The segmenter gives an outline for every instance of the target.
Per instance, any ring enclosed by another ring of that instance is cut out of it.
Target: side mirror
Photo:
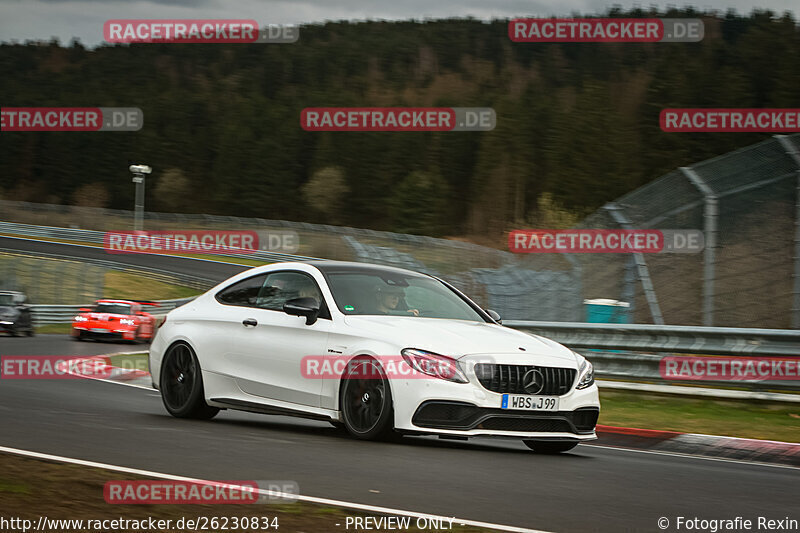
[[[499,324],[502,324],[502,320],[500,316],[496,311],[492,310],[486,310],[486,312],[493,320]]]
[[[320,311],[320,304],[315,298],[307,297],[301,297],[287,300],[283,307],[283,311],[289,315],[306,317],[306,325],[311,325],[316,322],[318,316]]]

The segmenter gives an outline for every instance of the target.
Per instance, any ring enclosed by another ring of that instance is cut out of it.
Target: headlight
[[[406,348],[401,351],[402,357],[410,366],[421,373],[448,381],[459,383],[468,383],[468,380],[455,359],[430,352],[412,348]]]
[[[81,316],[75,316],[74,319],[77,322],[81,322],[88,321],[89,319],[85,317]]]
[[[594,377],[593,366],[588,360],[584,359],[580,367],[578,384],[576,388],[578,390],[587,388],[594,384]]]

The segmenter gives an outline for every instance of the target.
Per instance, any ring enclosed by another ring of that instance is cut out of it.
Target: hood
[[[412,347],[460,359],[467,356],[490,355],[499,362],[521,364],[546,363],[575,365],[577,360],[571,350],[549,339],[532,335],[494,324],[468,321],[413,317],[379,316],[351,316],[345,316],[345,324],[358,331],[353,334],[394,344],[400,349]]]
[[[8,316],[15,315],[18,313],[17,312],[16,308],[9,306],[0,306],[0,316]]]

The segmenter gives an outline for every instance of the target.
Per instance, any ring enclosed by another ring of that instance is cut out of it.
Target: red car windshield
[[[127,304],[117,303],[101,302],[96,305],[93,312],[101,313],[114,314],[131,315],[131,306]]]

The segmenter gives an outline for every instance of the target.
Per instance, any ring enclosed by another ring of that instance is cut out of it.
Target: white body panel
[[[304,356],[325,354],[397,356],[403,348],[421,349],[458,359],[470,383],[456,383],[437,378],[389,380],[393,399],[395,428],[402,431],[466,436],[489,435],[519,438],[562,438],[588,440],[596,438],[594,433],[521,432],[474,429],[468,431],[424,428],[413,425],[412,419],[419,405],[428,400],[465,402],[481,408],[500,409],[502,395],[483,388],[474,372],[474,365],[480,362],[574,369],[579,372],[580,357],[565,347],[548,339],[527,334],[493,323],[406,316],[344,315],[336,306],[323,274],[311,263],[281,263],[255,268],[235,276],[185,305],[170,312],[164,324],[158,331],[150,349],[150,366],[154,384],[159,384],[161,363],[165,352],[175,342],[184,341],[194,349],[203,373],[205,396],[208,403],[220,407],[233,407],[229,400],[240,402],[238,408],[256,411],[278,408],[307,416],[340,420],[338,395],[340,383],[339,379],[309,379],[301,374],[301,361]],[[311,275],[319,286],[330,311],[330,319],[321,318],[308,327],[304,318],[272,310],[224,305],[215,299],[216,293],[237,281],[275,270],[297,270]],[[559,412],[572,411],[579,408],[599,408],[597,385],[577,391],[574,383],[567,393],[559,397]],[[244,326],[243,320],[253,318],[258,326]]]

